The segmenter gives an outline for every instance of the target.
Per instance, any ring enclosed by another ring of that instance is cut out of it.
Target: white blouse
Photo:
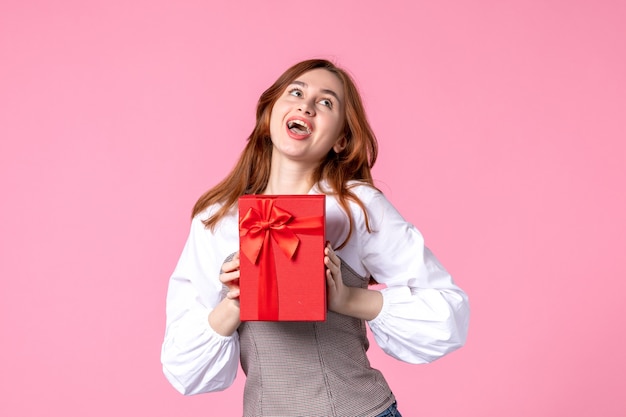
[[[423,237],[413,225],[404,220],[382,193],[366,185],[356,185],[352,190],[361,199],[368,211],[372,233],[367,232],[363,213],[357,204],[349,204],[356,224],[348,244],[337,252],[340,258],[359,274],[365,277],[373,276],[382,285],[383,308],[376,318],[368,322],[377,344],[388,354],[400,360],[412,363],[429,363],[457,349],[465,343],[469,321],[469,307],[467,295],[454,283],[451,277],[424,244]],[[208,218],[218,207],[213,205],[192,220],[190,233],[178,263],[170,279],[166,303],[166,328],[161,357],[165,376],[178,391],[187,395],[223,390],[231,385],[237,375],[239,356],[239,340],[237,331],[228,337],[218,334],[209,326],[208,315],[224,296],[218,274],[226,257],[239,250],[238,221],[236,209],[221,220],[213,232],[203,226],[202,220]],[[335,248],[344,241],[349,229],[347,216],[333,196],[326,195],[326,238]],[[320,194],[320,187],[313,187],[311,194]]]

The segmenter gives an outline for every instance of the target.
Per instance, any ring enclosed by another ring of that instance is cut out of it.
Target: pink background
[[[424,234],[428,244],[469,294],[473,308],[470,335],[465,348],[434,364],[418,366],[399,363],[372,347],[372,363],[386,374],[405,416],[626,416],[622,379],[626,372],[625,301],[626,197],[626,3],[622,1],[341,1],[295,2],[109,1],[2,1],[0,8],[0,280],[0,416],[240,416],[243,376],[225,392],[185,398],[171,388],[161,373],[159,356],[164,326],[164,300],[168,280],[187,236],[190,210],[197,197],[230,169],[253,125],[255,101],[286,67],[308,57],[329,57],[354,73],[382,149],[374,178],[392,201]]]

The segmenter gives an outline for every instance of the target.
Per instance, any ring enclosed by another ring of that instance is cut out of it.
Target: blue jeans
[[[400,413],[397,409],[397,404],[395,401],[390,407],[381,413],[374,417],[402,417]]]

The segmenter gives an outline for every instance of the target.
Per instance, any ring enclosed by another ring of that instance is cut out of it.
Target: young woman
[[[240,362],[247,377],[244,394],[244,416],[399,416],[392,391],[379,371],[371,368],[367,356],[366,320],[379,346],[392,357],[411,363],[428,363],[464,345],[469,317],[468,298],[425,246],[418,229],[406,222],[380,191],[375,188],[370,171],[377,157],[377,143],[366,117],[358,91],[349,75],[327,60],[307,60],[291,67],[260,97],[257,108],[256,125],[234,170],[220,183],[200,197],[194,208],[190,235],[170,281],[167,300],[167,323],[162,352],[163,371],[172,385],[184,395],[223,390],[232,384]],[[326,194],[327,245],[326,250],[328,316],[326,322],[241,322],[239,314],[239,246],[237,200],[243,194]],[[368,288],[371,279],[386,286],[381,291]]]

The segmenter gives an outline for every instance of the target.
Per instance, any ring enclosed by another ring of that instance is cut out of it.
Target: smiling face
[[[344,89],[342,83],[338,77],[326,69],[315,69],[302,74],[289,84],[275,103],[272,109],[270,119],[270,134],[274,150],[272,155],[275,162],[277,158],[285,158],[295,161],[317,164],[326,156],[331,149],[338,153],[345,147],[346,139],[342,137],[345,120],[345,107]]]

